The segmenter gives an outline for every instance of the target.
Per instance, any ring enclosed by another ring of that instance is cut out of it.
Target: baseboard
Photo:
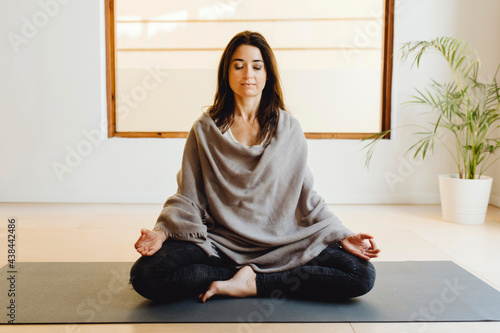
[[[336,196],[323,197],[328,204],[350,204],[369,205],[384,204],[382,205],[391,204],[440,204],[440,199],[439,194],[422,193],[404,194],[399,193],[395,194],[379,193],[381,194],[369,193],[363,194],[344,194]]]
[[[354,195],[344,195],[340,196],[324,197],[325,201],[329,204],[335,205],[344,204],[352,205],[381,204],[440,204],[439,195],[433,194],[413,194],[399,195],[389,194],[358,194]],[[84,200],[80,197],[70,197],[66,196],[64,199],[60,197],[51,198],[45,197],[43,201],[36,197],[20,197],[0,198],[0,202],[9,203],[79,203],[92,204],[96,203],[109,204],[163,204],[165,199],[165,194],[158,194],[154,195],[150,194],[148,196],[144,195],[128,195],[113,198],[101,197],[94,197],[93,200]],[[489,203],[500,208],[500,195],[491,195]]]
[[[7,203],[57,203],[88,204],[163,204],[169,195],[163,194],[155,194],[148,193],[147,195],[133,194],[114,196],[108,196],[96,194],[90,201],[87,196],[54,196],[52,197],[46,196],[42,198],[38,196],[12,196],[5,198],[0,197],[0,202]],[[402,204],[440,204],[439,195],[427,194],[383,194],[366,193],[364,194],[347,194],[331,196],[323,196],[327,204],[332,204],[336,205],[343,204],[351,205]],[[496,201],[500,203],[500,199]]]

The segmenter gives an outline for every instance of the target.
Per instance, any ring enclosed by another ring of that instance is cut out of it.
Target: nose
[[[248,79],[253,78],[253,71],[251,66],[249,66],[244,73],[243,79],[244,77],[244,79]]]

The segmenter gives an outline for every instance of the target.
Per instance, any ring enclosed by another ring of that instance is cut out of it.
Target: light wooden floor
[[[16,216],[18,223],[18,241],[17,245],[18,261],[133,261],[139,256],[132,247],[142,227],[152,228],[162,205],[102,204],[16,204],[0,203],[0,237],[4,254],[0,253],[0,265],[5,264],[7,255],[6,238],[7,218]],[[500,252],[500,208],[489,206],[486,224],[473,226],[459,225],[440,220],[440,207],[436,205],[344,205],[330,207],[352,231],[372,232],[382,252],[379,260],[452,260],[478,276],[486,282],[500,290],[500,268],[498,256]],[[500,322],[482,323],[370,323],[312,324],[256,324],[243,327],[239,324],[160,324],[86,325],[32,325],[0,326],[0,332],[76,332],[80,333],[95,332],[145,333],[166,332],[252,332],[309,332],[367,333],[440,332],[500,332]]]

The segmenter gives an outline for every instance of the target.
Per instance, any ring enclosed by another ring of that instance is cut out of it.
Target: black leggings
[[[194,243],[169,239],[163,243],[162,248],[152,256],[143,256],[138,259],[131,269],[131,281],[134,288],[139,294],[148,299],[161,301],[176,300],[189,297],[195,297],[207,290],[209,285],[214,281],[228,280],[234,276],[237,271],[235,262],[222,254],[218,257],[208,257],[206,253]],[[330,300],[350,298],[363,295],[372,289],[375,279],[375,269],[369,261],[356,257],[338,246],[330,245],[321,252],[319,256],[302,266],[290,270],[277,273],[257,273],[256,279],[257,291],[257,297],[270,297]]]

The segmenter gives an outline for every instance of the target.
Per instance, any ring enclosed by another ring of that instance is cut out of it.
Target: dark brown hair
[[[238,47],[242,45],[250,45],[258,48],[262,55],[266,72],[267,80],[262,95],[258,111],[256,116],[260,126],[259,141],[266,137],[270,139],[274,134],[278,125],[280,109],[285,110],[281,85],[278,70],[277,63],[273,52],[266,40],[260,33],[248,31],[244,31],[234,36],[226,47],[223,53],[219,64],[218,71],[217,89],[214,100],[214,104],[208,109],[208,113],[212,118],[218,127],[224,132],[228,130],[232,123],[234,115],[234,94],[229,85],[229,69],[231,58]]]

